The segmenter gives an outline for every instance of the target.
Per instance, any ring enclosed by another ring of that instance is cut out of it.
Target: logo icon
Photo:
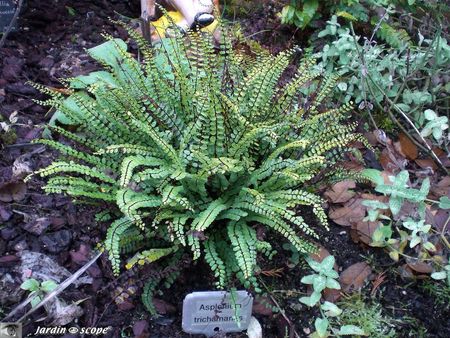
[[[22,338],[22,324],[20,323],[0,323],[0,338]]]

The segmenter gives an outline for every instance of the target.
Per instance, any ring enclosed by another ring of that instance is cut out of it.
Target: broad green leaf
[[[40,283],[35,279],[31,278],[26,280],[21,284],[20,288],[26,290],[31,291],[35,291],[39,290],[39,287]]]
[[[126,52],[127,48],[126,44],[123,40],[119,39],[112,39],[114,40],[107,41],[95,47],[91,48],[87,50],[88,54],[97,61],[103,64],[106,64],[115,68],[118,66],[118,62],[123,59],[121,53]]]
[[[332,269],[327,271],[323,274],[326,276],[330,278],[336,279],[340,276],[339,275],[334,269]]]
[[[326,281],[326,288],[333,289],[341,289],[339,282],[331,278],[327,278]]]
[[[321,295],[319,292],[315,292],[315,291],[308,297],[302,297],[298,300],[301,302],[305,304],[310,307],[312,307],[317,304],[321,297]]]
[[[357,326],[353,325],[343,325],[337,333],[337,335],[353,335],[368,336],[362,329]]]
[[[398,197],[391,197],[389,201],[389,204],[391,212],[395,215],[399,213],[400,210],[403,203],[403,199]]]
[[[424,196],[424,198],[428,195],[430,187],[430,179],[428,177],[423,180],[422,185],[420,189],[420,193]]]
[[[304,1],[303,10],[303,23],[305,27],[313,18],[317,11],[319,4],[319,0],[306,0]]]
[[[409,178],[409,173],[407,170],[403,170],[396,176],[394,182],[394,186],[399,187],[404,187],[407,185]]]
[[[337,16],[342,17],[351,21],[357,21],[357,18],[355,17],[351,14],[345,11],[340,11],[336,13]]]
[[[41,302],[42,298],[40,296],[36,295],[36,297],[35,295],[31,301],[31,305],[33,309],[35,307]]]
[[[365,169],[362,171],[362,175],[377,185],[381,185],[384,184],[384,179],[381,174],[381,171],[374,169]]]
[[[319,275],[315,275],[313,281],[313,287],[315,292],[320,292],[325,289],[326,284],[327,282],[327,278],[323,276]]]
[[[388,205],[384,203],[377,200],[363,200],[362,203],[362,205],[366,206],[373,209],[387,209],[388,207]]]
[[[48,281],[44,281],[41,285],[41,290],[48,293],[48,292],[52,292],[54,290],[58,287],[57,283],[52,280],[46,280]]]
[[[423,247],[427,250],[431,252],[435,252],[436,250],[436,248],[433,243],[429,242],[425,242],[423,245]]]
[[[306,257],[306,261],[308,264],[314,271],[319,272],[321,271],[321,264],[318,262],[309,257]]]
[[[339,316],[342,312],[342,310],[336,305],[335,304],[328,301],[326,301],[321,305],[321,309],[326,312],[325,313],[325,314],[330,317],[334,317]]]
[[[315,275],[306,275],[308,276],[304,276],[301,280],[301,283],[306,284],[313,284],[314,279]]]
[[[347,89],[347,83],[343,82],[339,82],[337,85],[338,88],[342,91],[346,91]]]
[[[385,226],[380,223],[380,225],[374,232],[372,236],[372,243],[370,243],[371,246],[380,247],[382,247],[386,245],[386,241],[391,238],[392,234],[392,230],[390,226]]]
[[[437,118],[438,117],[436,113],[432,110],[431,109],[427,109],[424,111],[424,115],[426,119],[431,121]]]
[[[104,71],[96,71],[98,72],[93,72],[87,75],[78,76],[70,80],[69,87],[76,89],[83,89],[88,87],[88,85],[105,83],[112,87],[116,87],[117,83],[113,76],[110,72]]]
[[[442,280],[446,278],[447,277],[447,273],[445,271],[441,271],[439,272],[435,272],[431,274],[431,278],[435,279],[436,280]]]
[[[315,323],[315,328],[320,337],[326,337],[327,335],[327,331],[329,324],[329,322],[327,318],[316,318]]]
[[[335,260],[334,256],[330,255],[331,256],[328,256],[324,259],[323,260],[320,265],[321,265],[321,272],[329,271],[329,270],[333,269],[334,263],[335,265]]]
[[[439,200],[439,208],[444,209],[450,209],[450,198],[446,196],[442,196]]]
[[[410,248],[413,248],[421,242],[421,238],[417,236],[415,236],[411,239],[410,244]]]

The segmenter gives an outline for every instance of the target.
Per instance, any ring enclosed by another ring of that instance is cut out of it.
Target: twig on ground
[[[278,309],[283,317],[286,321],[290,327],[293,333],[296,338],[300,338],[300,336],[295,329],[294,325],[293,324],[289,318],[287,316],[284,311],[276,300],[272,295],[270,291],[267,286],[261,278],[260,281],[264,287],[266,289],[271,300],[275,305]]]
[[[449,216],[446,221],[441,232],[440,231],[440,236],[443,241],[446,245],[449,250],[450,248],[450,244],[446,237],[446,230],[448,225],[450,221],[450,216]]]
[[[69,277],[63,282],[53,291],[47,294],[37,305],[22,316],[17,322],[23,322],[27,317],[46,304],[52,299],[57,296],[68,287],[84,273],[92,264],[96,262],[99,257],[104,253],[99,251],[94,257],[75,273]],[[28,298],[11,311],[2,321],[5,322],[11,318],[24,308],[27,304],[31,302],[32,298]]]

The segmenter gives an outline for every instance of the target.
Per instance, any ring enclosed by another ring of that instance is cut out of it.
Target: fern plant
[[[53,107],[68,121],[79,126],[76,134],[55,125],[49,128],[79,145],[74,147],[52,140],[39,140],[66,156],[35,173],[42,177],[50,177],[44,189],[49,193],[63,193],[75,198],[108,202],[122,214],[109,227],[104,245],[116,274],[120,273],[121,255],[138,250],[128,261],[126,268],[151,262],[174,253],[190,251],[194,260],[203,256],[213,272],[219,288],[226,287],[237,278],[247,287],[257,287],[255,274],[258,270],[257,252],[270,256],[273,252],[271,243],[260,238],[255,228],[258,224],[281,236],[301,253],[307,253],[315,250],[312,240],[319,237],[297,212],[296,208],[303,205],[310,206],[321,224],[325,226],[327,222],[320,197],[311,192],[311,180],[340,180],[346,172],[336,166],[346,152],[348,144],[362,138],[354,132],[355,124],[342,124],[350,105],[327,110],[322,102],[336,83],[336,77],[327,78],[312,100],[299,96],[299,90],[319,75],[311,70],[314,61],[304,60],[293,79],[282,87],[278,83],[296,50],[285,51],[276,56],[263,54],[251,57],[233,49],[224,29],[218,54],[214,49],[211,35],[189,32],[185,38],[180,36],[163,40],[159,46],[149,47],[134,31],[129,33],[138,43],[143,59],[141,64],[127,51],[125,42],[109,37],[107,42],[90,50],[90,55],[103,65],[105,70],[66,81],[70,96],[37,86],[52,98],[44,103]],[[146,295],[155,289],[152,281],[146,289]]]

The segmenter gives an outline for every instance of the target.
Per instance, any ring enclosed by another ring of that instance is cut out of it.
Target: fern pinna
[[[44,189],[50,193],[62,193],[75,197],[114,203],[122,216],[111,224],[106,236],[105,244],[115,273],[119,273],[122,255],[134,248],[141,250],[128,260],[127,269],[136,264],[144,264],[179,251],[189,250],[195,260],[203,256],[215,275],[219,289],[225,287],[237,277],[247,287],[256,287],[255,272],[258,268],[258,252],[270,256],[273,252],[270,241],[263,241],[254,228],[258,224],[283,237],[302,253],[314,251],[312,240],[318,236],[299,214],[297,208],[301,205],[310,206],[320,223],[325,226],[327,221],[320,198],[312,192],[308,183],[319,178],[340,179],[344,170],[336,170],[336,164],[343,158],[349,143],[361,138],[354,130],[355,124],[342,124],[349,106],[327,110],[322,102],[336,82],[336,78],[326,78],[314,98],[301,97],[299,90],[319,76],[311,70],[313,60],[301,61],[295,76],[282,86],[279,81],[297,50],[289,50],[274,56],[267,53],[252,57],[232,49],[224,29],[219,51],[215,50],[212,35],[191,31],[184,37],[165,38],[158,46],[148,47],[140,36],[130,31],[139,46],[143,61],[139,63],[127,50],[125,42],[109,37],[107,42],[90,50],[90,55],[102,64],[105,70],[65,81],[71,95],[40,88],[53,97],[45,103],[54,107],[71,123],[78,126],[78,132],[72,133],[60,127],[49,127],[80,146],[73,147],[51,140],[39,141],[60,151],[65,157],[38,171],[38,175],[50,178]]]

